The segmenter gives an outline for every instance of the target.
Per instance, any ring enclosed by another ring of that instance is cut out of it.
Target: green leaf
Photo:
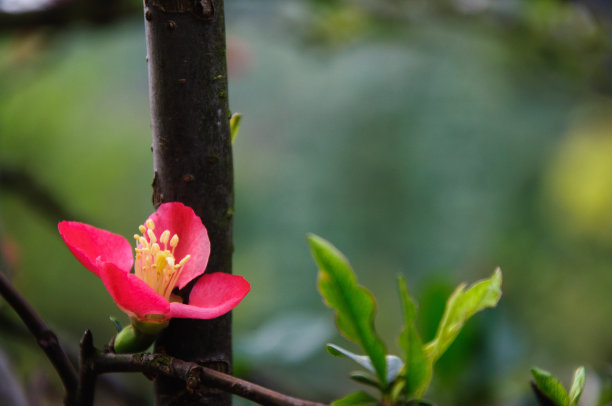
[[[404,391],[405,384],[405,380],[401,379],[397,379],[391,386],[388,391],[389,397],[390,401],[391,399],[392,404],[399,404],[398,400]]]
[[[380,384],[374,376],[367,372],[362,370],[358,370],[356,371],[352,371],[349,375],[350,379],[351,379],[362,384],[374,387],[380,390]]]
[[[112,322],[115,327],[118,333],[119,332],[123,329],[123,327],[118,319],[114,318],[113,316],[109,316],[110,321]]]
[[[422,341],[416,329],[415,322],[417,309],[416,305],[410,296],[407,288],[405,278],[400,275],[398,279],[399,290],[403,309],[404,319],[404,328],[399,337],[399,344],[404,352],[404,357],[406,364],[402,375],[405,380],[404,392],[407,398],[415,397],[420,398],[426,390],[431,379],[432,371],[432,365],[427,359],[423,347]]]
[[[575,372],[572,384],[569,393],[569,405],[574,406],[578,405],[579,400],[583,392],[586,381],[585,368],[580,366]]]
[[[466,283],[459,285],[451,295],[447,301],[445,311],[437,331],[435,338],[425,346],[425,352],[431,363],[433,365],[448,348],[452,343],[459,333],[467,320],[476,313],[488,307],[495,307],[501,296],[501,292],[502,274],[500,268],[497,268],[491,277],[477,282],[472,285],[465,291]]]
[[[531,388],[534,393],[538,405],[541,406],[557,406],[556,402],[553,401],[540,390],[535,382],[536,381],[531,380],[530,383]]]
[[[370,358],[377,375],[381,383],[387,382],[386,359],[385,361],[386,350],[384,345],[377,335],[374,328],[374,318],[376,307],[375,301],[371,293],[363,287],[357,284],[356,277],[347,259],[329,242],[317,236],[310,234],[308,240],[313,257],[319,268],[318,287],[325,303],[336,311],[336,324],[340,332],[347,338],[359,344]]]
[[[242,114],[240,113],[233,113],[230,118],[230,127],[231,143],[233,144],[238,133],[242,116]]]
[[[378,400],[369,394],[361,391],[353,393],[331,403],[331,406],[363,406],[377,404]]]
[[[332,344],[326,344],[326,350],[332,355],[339,357],[345,356],[351,359],[361,366],[367,370],[371,372],[376,373],[376,372],[369,357],[355,354],[339,346]]]
[[[558,406],[569,406],[570,404],[569,396],[566,390],[557,378],[547,371],[537,368],[532,368],[531,371],[538,388],[541,392]]]
[[[355,354],[339,346],[332,344],[327,344],[326,349],[331,355],[338,356],[345,356],[351,359],[367,370],[375,374],[376,371],[371,361],[370,357]],[[384,358],[386,359],[387,373],[387,384],[391,383],[397,376],[403,367],[404,365],[402,361],[399,357],[392,355],[388,355]]]

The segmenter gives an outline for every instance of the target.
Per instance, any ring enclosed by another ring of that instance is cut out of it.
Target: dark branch
[[[83,336],[80,343],[81,347],[79,367],[80,367],[80,373],[76,397],[78,406],[88,406],[93,405],[95,390],[95,386],[97,375],[94,366],[94,362],[96,350],[93,346],[93,338],[90,330],[87,330]]]
[[[60,202],[55,196],[28,173],[18,169],[0,166],[0,188],[10,191],[18,195],[52,222],[56,223],[62,220],[71,219],[76,219]]]
[[[139,14],[139,6],[137,2],[122,0],[60,0],[45,8],[38,10],[19,13],[12,13],[0,12],[0,31],[12,30],[18,28],[35,28],[44,26],[49,27],[61,27],[83,22],[95,24],[104,24],[109,23],[125,15],[135,15]]]
[[[57,371],[62,381],[68,396],[74,393],[77,387],[77,376],[74,367],[70,362],[59,342],[54,332],[50,330],[41,318],[30,305],[12,285],[3,272],[0,272],[0,293],[8,303],[16,312],[25,324]]]
[[[192,362],[188,362],[162,354],[150,354],[146,353],[126,354],[101,353],[94,348],[91,333],[86,331],[81,341],[80,376],[79,378],[56,337],[30,305],[12,285],[0,270],[0,294],[18,314],[56,369],[65,387],[67,394],[67,404],[73,404],[75,400],[77,405],[88,406],[93,404],[96,375],[113,372],[140,372],[152,377],[164,376],[182,380],[190,393],[208,393],[211,388],[234,394],[263,405],[276,406],[325,406],[325,404],[295,398]]]
[[[116,399],[120,399],[127,404],[137,404],[135,405],[147,404],[149,399],[144,393],[135,390],[120,379],[120,377],[109,374],[103,376],[97,377],[98,388],[107,393]],[[3,335],[10,334],[15,340],[28,340],[31,336],[28,330],[19,322],[4,312],[0,312],[0,329]],[[83,398],[81,394],[87,391],[87,386],[82,383],[91,377],[83,378],[83,370],[79,370],[80,380],[80,386],[77,390],[77,398]],[[79,357],[75,350],[70,345],[64,348],[70,361],[76,365]],[[83,346],[89,343],[82,337],[81,346],[81,351],[83,351]],[[85,334],[91,334],[88,330]]]
[[[255,384],[212,369],[204,367],[196,363],[188,362],[162,354],[151,354],[147,353],[125,354],[102,353],[97,352],[94,359],[94,368],[97,373],[122,372],[141,372],[149,376],[155,377],[161,375],[180,379],[184,382],[190,392],[198,392],[208,388],[213,388],[234,394],[262,405],[277,406],[327,406],[324,404],[291,397]]]
[[[206,272],[232,272],[233,177],[233,167],[230,136],[223,0],[145,0],[144,16],[147,46],[151,108],[151,121],[153,133],[154,193],[153,201],[156,207],[165,202],[178,201],[190,206],[206,226],[212,249]],[[202,364],[223,372],[232,373],[231,313],[209,320],[173,319],[157,340],[155,350],[185,360],[196,360]],[[196,397],[185,391],[184,382],[163,377],[155,381],[156,403],[160,406],[192,405],[231,406],[231,396],[219,390]],[[187,286],[180,294],[187,300],[191,286]]]

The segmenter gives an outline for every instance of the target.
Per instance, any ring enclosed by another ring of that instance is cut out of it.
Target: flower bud
[[[168,326],[168,321],[139,321],[132,318],[132,324],[122,329],[115,337],[112,345],[115,353],[131,353],[144,351],[151,346],[161,331]]]

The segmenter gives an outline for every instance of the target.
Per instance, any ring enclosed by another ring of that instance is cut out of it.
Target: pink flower
[[[210,255],[210,244],[206,229],[197,215],[187,206],[177,202],[163,204],[139,228],[141,235],[134,235],[136,256],[134,260],[130,244],[121,236],[83,223],[63,221],[58,226],[60,234],[74,256],[89,270],[100,278],[117,305],[130,316],[133,322],[144,324],[153,323],[166,323],[171,318],[209,319],[218,317],[230,311],[243,299],[250,289],[249,283],[243,277],[219,272],[203,275]],[[183,304],[181,298],[172,294],[175,287],[181,289],[201,275],[190,292],[188,304]],[[134,264],[134,273],[130,272]]]

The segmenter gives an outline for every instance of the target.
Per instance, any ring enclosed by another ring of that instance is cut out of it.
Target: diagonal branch
[[[67,398],[73,394],[77,387],[77,376],[74,367],[70,362],[59,342],[54,332],[50,330],[42,319],[25,299],[13,286],[3,272],[0,272],[0,294],[17,313],[34,337],[58,373],[62,381],[67,393]]]
[[[22,198],[35,209],[37,210],[49,220],[55,223],[65,219],[73,219],[77,218],[65,208],[57,197],[36,179],[27,172],[23,170],[0,165],[0,188],[13,192]]]
[[[185,361],[163,354],[138,353],[134,354],[125,354],[103,353],[94,348],[91,333],[87,330],[81,342],[80,379],[55,335],[26,300],[13,286],[0,269],[0,294],[17,313],[45,353],[58,373],[66,390],[66,404],[70,405],[75,404],[85,406],[93,404],[95,382],[97,375],[112,372],[140,372],[153,377],[163,376],[180,379],[190,393],[203,394],[211,388],[236,395],[263,405],[272,406],[326,406],[325,404],[292,397],[195,363]]]
[[[148,397],[142,392],[131,387],[117,376],[109,374],[98,377],[93,373],[89,365],[81,364],[79,372],[79,386],[75,397],[77,400],[77,405],[84,406],[86,399],[91,398],[88,393],[93,392],[93,385],[88,383],[97,378],[99,386],[105,393],[109,394],[115,399],[120,399],[127,404],[135,404],[139,405],[148,403]],[[3,310],[0,314],[0,330],[3,335],[10,334],[14,340],[29,340],[31,335],[25,326],[7,314],[9,313]],[[88,329],[81,340],[81,352],[91,348],[91,333]],[[71,363],[75,365],[78,363],[79,356],[70,345],[64,348]],[[86,356],[81,356],[81,361],[85,360],[89,354],[86,351]]]
[[[185,382],[188,390],[194,394],[206,388],[215,388],[267,406],[328,406],[324,404],[295,398],[215,370],[205,367],[193,362],[189,362],[158,353],[152,354],[148,353],[122,354],[96,352],[93,356],[93,368],[97,373],[122,372],[141,372],[149,376],[155,376],[162,375],[179,379]]]

